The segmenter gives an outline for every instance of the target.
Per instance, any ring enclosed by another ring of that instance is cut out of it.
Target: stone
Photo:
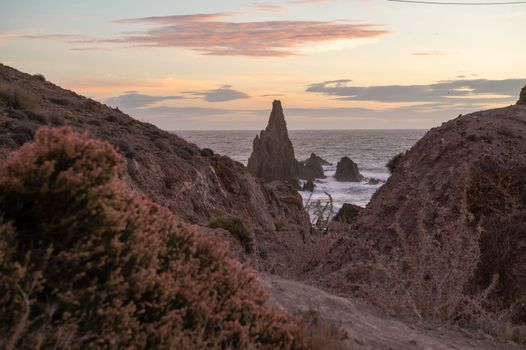
[[[285,181],[295,178],[298,167],[298,163],[295,159],[293,145],[289,138],[283,110],[280,101],[274,100],[272,110],[267,127],[256,136],[253,142],[253,150],[247,165],[249,171],[254,175],[268,181],[280,180]]]
[[[381,183],[382,181],[378,179],[374,178],[369,178],[368,181],[368,185],[377,185]]]
[[[325,177],[322,165],[328,163],[320,157],[313,153],[312,153],[309,159],[302,162],[299,162],[298,177],[304,179],[322,179],[327,178]]]
[[[345,156],[338,162],[335,177],[337,181],[355,182],[359,182],[363,180],[363,176],[359,172],[358,165],[349,158]]]
[[[312,179],[308,179],[304,184],[302,188],[303,191],[313,192],[316,186],[315,185]]]
[[[517,105],[526,105],[526,86],[521,90],[519,100],[517,101]]]
[[[360,214],[363,209],[362,207],[353,204],[345,203],[344,203],[342,207],[333,219],[334,221],[347,223],[350,224],[355,221],[356,217]]]

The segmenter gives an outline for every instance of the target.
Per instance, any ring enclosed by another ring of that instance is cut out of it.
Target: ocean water
[[[333,210],[337,211],[345,203],[349,203],[364,206],[368,203],[376,190],[387,180],[390,174],[385,165],[393,156],[410,148],[425,134],[425,130],[290,130],[289,135],[294,147],[296,159],[301,160],[307,159],[312,152],[333,164],[324,168],[324,172],[327,178],[316,181],[316,188],[311,198],[311,192],[300,192],[305,201],[320,201],[324,204],[328,199],[326,192],[333,196]],[[252,141],[259,131],[176,131],[175,133],[202,148],[209,148],[220,154],[226,155],[246,165],[252,150]],[[344,182],[339,182],[334,179],[337,163],[343,156],[347,156],[357,163],[361,174],[367,178],[374,178],[382,181],[377,185],[369,185],[366,181],[358,183]]]

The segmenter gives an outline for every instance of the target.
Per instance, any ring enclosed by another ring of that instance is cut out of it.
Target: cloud
[[[280,11],[284,10],[285,7],[281,5],[275,3],[265,2],[255,2],[251,4],[250,5],[248,5],[261,11]]]
[[[354,24],[347,21],[273,21],[251,22],[231,22],[223,20],[234,15],[230,13],[210,14],[180,15],[116,20],[115,23],[133,23],[154,24],[153,28],[127,33],[113,39],[103,40],[107,43],[121,43],[129,45],[149,47],[180,47],[194,50],[204,55],[215,55],[261,57],[285,57],[300,54],[299,46],[318,44],[338,40],[363,39],[376,38],[389,33],[378,25],[366,24]]]
[[[111,106],[118,107],[125,110],[130,109],[136,109],[148,107],[152,105],[157,102],[168,100],[174,100],[183,99],[183,96],[159,96],[147,95],[141,94],[135,91],[128,91],[123,95],[109,98],[104,101],[107,104]]]
[[[241,99],[245,99],[250,97],[249,95],[243,92],[235,90],[229,85],[225,85],[218,89],[202,91],[196,91],[184,92],[202,98],[208,102],[223,102]]]
[[[526,83],[526,79],[517,79],[495,80],[477,79],[475,80],[457,80],[443,81],[427,85],[390,85],[365,87],[361,86],[353,86],[351,80],[343,80],[327,81],[310,85],[306,91],[336,97],[337,100],[352,101],[368,101],[392,103],[401,102],[426,103],[437,103],[452,104],[460,102],[471,103],[481,103],[513,101],[522,87]]]
[[[416,52],[412,53],[412,55],[419,56],[441,56],[445,55],[445,53],[440,51],[418,51],[420,52]]]

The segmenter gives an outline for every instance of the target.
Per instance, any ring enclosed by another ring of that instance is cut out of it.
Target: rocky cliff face
[[[519,99],[517,103],[517,105],[526,105],[526,85],[521,91]]]
[[[254,175],[267,181],[280,180],[286,181],[295,178],[298,166],[294,154],[293,146],[289,138],[283,110],[279,100],[274,101],[272,110],[267,127],[253,140],[253,150],[248,162],[248,170]]]
[[[522,314],[522,322],[526,322],[523,294],[526,289],[526,225],[526,179],[526,106],[519,105],[464,115],[428,132],[402,159],[385,185],[378,190],[347,236],[341,238],[318,266],[317,277],[325,286],[333,287],[341,292],[368,293],[356,285],[376,277],[378,295],[383,287],[392,297],[400,287],[399,301],[408,302],[408,309],[417,309],[421,316],[429,312],[433,317],[454,315],[456,311],[448,305],[461,305],[465,295],[479,301],[482,294],[487,298],[485,306],[494,309],[509,308],[511,313]],[[378,285],[382,278],[390,282]]]
[[[250,228],[255,235],[256,254],[250,258],[255,265],[271,268],[275,264],[286,266],[280,252],[271,248],[275,241],[287,241],[279,244],[290,251],[302,247],[304,238],[310,230],[310,224],[299,195],[295,190],[288,186],[277,188],[263,183],[250,174],[243,165],[230,159],[199,148],[172,133],[161,130],[150,124],[140,122],[119,111],[61,88],[49,82],[43,81],[0,64],[0,160],[6,158],[8,153],[33,138],[36,129],[43,126],[57,126],[68,125],[79,131],[84,131],[97,138],[107,140],[119,149],[125,157],[126,165],[124,179],[135,191],[145,194],[159,204],[168,208],[184,221],[205,226],[211,219],[227,213],[240,217]],[[280,105],[276,103],[269,127],[270,134],[282,133],[281,138],[287,137]],[[261,250],[266,250],[265,254],[257,255]],[[293,159],[293,155],[289,154],[287,159]]]

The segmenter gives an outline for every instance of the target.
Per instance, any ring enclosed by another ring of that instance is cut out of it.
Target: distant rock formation
[[[335,177],[337,181],[358,182],[363,181],[363,176],[359,172],[358,165],[349,158],[350,157],[345,156],[338,162]]]
[[[298,174],[299,178],[310,180],[327,178],[324,174],[322,165],[331,164],[326,161],[320,157],[313,153],[312,153],[309,159],[299,163]]]
[[[362,207],[352,204],[346,203],[344,203],[342,207],[338,212],[333,219],[334,221],[347,223],[350,224],[355,221],[356,218],[360,213],[363,209]]]
[[[526,85],[521,91],[519,99],[517,102],[517,105],[526,105]]]
[[[279,180],[286,181],[295,178],[297,174],[298,163],[295,159],[293,145],[289,138],[283,110],[280,101],[276,100],[273,103],[273,107],[267,127],[253,140],[253,150],[248,162],[248,170],[254,175],[268,181]]]
[[[313,192],[316,186],[315,185],[312,179],[310,179],[305,182],[302,188],[303,191]]]

